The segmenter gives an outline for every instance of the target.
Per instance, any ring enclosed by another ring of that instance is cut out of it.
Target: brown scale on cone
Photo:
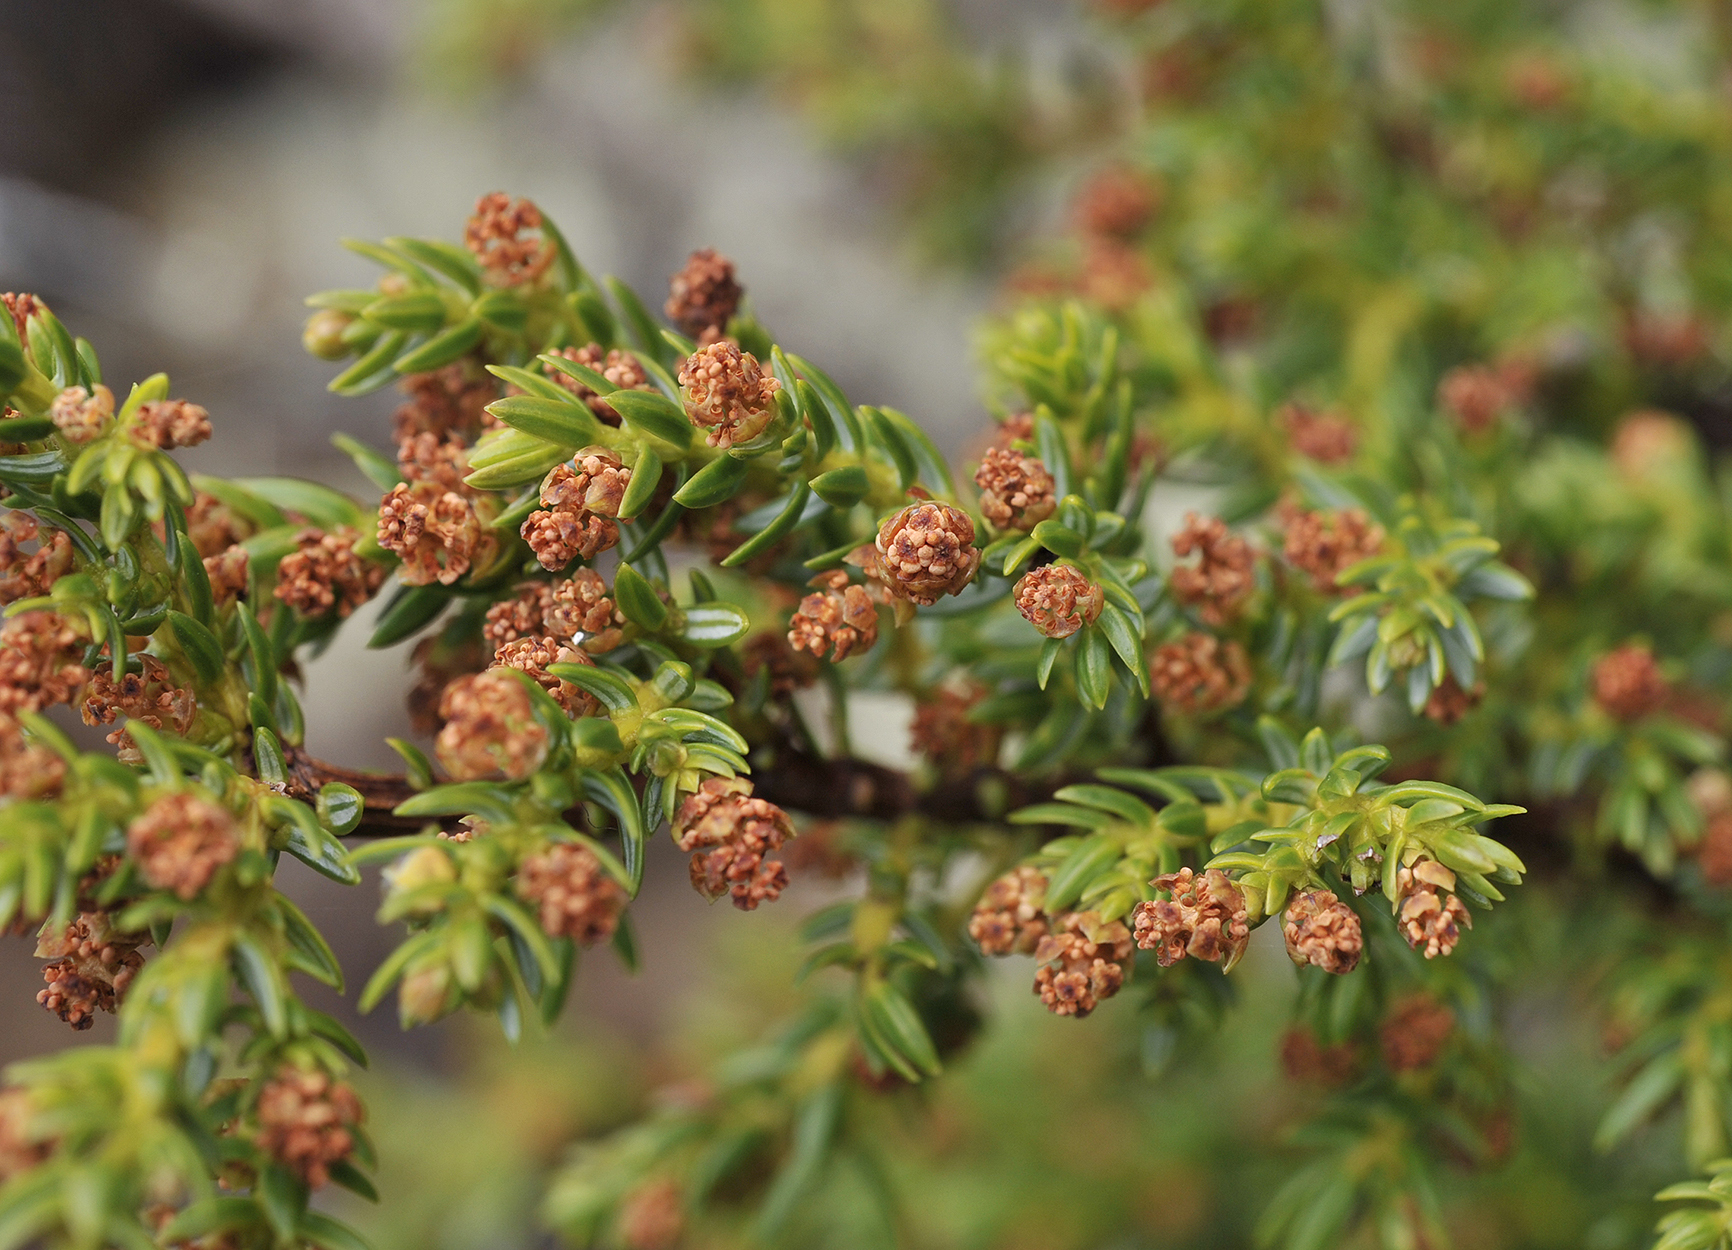
[[[554,241],[542,232],[543,218],[537,206],[526,198],[513,199],[502,191],[480,196],[465,228],[464,242],[491,283],[502,288],[534,283],[547,272],[558,256]]]
[[[440,699],[439,714],[445,721],[436,741],[436,755],[448,773],[456,780],[477,780],[502,774],[518,781],[534,773],[545,759],[549,748],[548,731],[535,720],[530,693],[512,672],[496,668],[450,681]]]
[[[942,596],[958,594],[972,581],[980,563],[980,553],[974,546],[976,531],[972,519],[962,510],[934,501],[923,501],[904,508],[882,523],[875,544],[876,559],[868,572],[876,576],[892,597],[920,606],[933,606]]]
[[[278,567],[274,597],[304,616],[317,616],[333,610],[343,619],[368,601],[384,582],[385,568],[356,554],[355,546],[360,535],[345,527],[329,532],[313,528],[303,529],[297,536],[298,548],[284,557]]]
[[[1115,165],[1102,170],[1089,180],[1075,198],[1072,214],[1079,230],[1085,235],[1124,240],[1133,239],[1148,226],[1160,204],[1160,193],[1156,184],[1147,176],[1129,166]]]
[[[1286,908],[1282,928],[1288,954],[1295,964],[1319,967],[1332,974],[1341,975],[1352,972],[1360,959],[1364,943],[1361,923],[1357,914],[1331,891],[1321,889],[1294,893]]]
[[[1137,947],[1156,951],[1159,966],[1166,967],[1187,956],[1210,962],[1236,962],[1249,941],[1248,914],[1242,891],[1223,872],[1213,869],[1197,875],[1188,867],[1155,878],[1150,884],[1172,896],[1138,903],[1132,918]]]
[[[518,870],[514,886],[518,896],[535,908],[542,930],[553,938],[568,937],[580,945],[590,945],[607,938],[614,932],[627,897],[621,886],[606,873],[596,855],[586,847],[568,843],[557,843],[524,859]]]
[[[838,663],[853,654],[871,649],[878,637],[878,615],[872,596],[865,586],[850,583],[847,574],[841,570],[831,570],[813,578],[809,584],[818,589],[803,598],[791,619],[787,642],[796,651],[806,650],[820,659],[829,651]]]
[[[532,513],[519,530],[543,567],[552,572],[563,568],[576,558],[593,559],[595,555],[616,545],[619,537],[617,518],[632,472],[607,450],[595,446],[579,452],[570,463],[557,465],[542,481],[539,498],[543,510]]]
[[[69,387],[61,391],[51,403],[49,411],[50,419],[61,434],[73,443],[85,443],[99,436],[114,416],[116,410],[112,392],[105,386],[98,384],[88,390],[82,386]]]
[[[1078,568],[1063,564],[1050,564],[1032,570],[1021,578],[1015,587],[1014,598],[1019,612],[1044,637],[1058,639],[1068,638],[1098,619],[1104,606],[1104,590]]]
[[[130,719],[138,720],[157,730],[184,736],[198,712],[195,693],[175,686],[167,666],[151,654],[134,655],[140,666],[140,672],[125,671],[118,682],[112,678],[112,665],[106,662],[93,670],[80,711],[84,724],[92,726],[112,724]],[[133,763],[143,760],[123,727],[107,734],[107,742],[120,748],[121,758]]]
[[[1055,482],[1041,460],[1007,447],[994,446],[987,449],[973,480],[979,490],[981,512],[989,523],[1000,529],[1030,530],[1056,510]]]
[[[591,343],[583,347],[565,347],[552,354],[594,370],[617,388],[624,390],[653,391],[654,388],[645,369],[634,354],[620,349],[603,350],[597,343]],[[618,427],[621,420],[616,410],[592,388],[544,360],[541,367],[544,373],[562,387],[584,402],[597,419],[612,427]]]
[[[39,712],[51,705],[71,702],[90,677],[79,661],[85,649],[85,638],[69,619],[51,611],[35,610],[9,618],[0,627],[0,713]]]
[[[736,280],[733,262],[712,249],[704,248],[692,252],[683,268],[670,279],[670,296],[664,306],[664,312],[683,333],[704,345],[720,340],[737,309],[744,291]]]
[[[986,955],[1032,954],[1049,930],[1049,920],[1042,908],[1049,880],[1045,874],[1031,866],[1021,866],[1002,875],[990,884],[975,907],[968,925],[969,935]]]
[[[1382,527],[1372,522],[1362,510],[1312,511],[1292,507],[1283,511],[1283,555],[1287,562],[1308,574],[1314,589],[1323,594],[1343,594],[1346,588],[1338,584],[1339,575],[1350,567],[1379,553],[1385,537]]]
[[[1460,939],[1460,930],[1471,927],[1471,918],[1465,906],[1453,892],[1456,882],[1455,874],[1441,863],[1430,859],[1419,859],[1410,866],[1401,867],[1397,873],[1398,927],[1408,944],[1428,959],[1451,954]]]
[[[213,432],[208,413],[203,407],[183,400],[150,401],[140,405],[133,417],[132,438],[143,447],[164,451],[195,446],[209,439]]]
[[[50,798],[58,794],[65,775],[65,762],[58,753],[27,738],[22,725],[8,713],[0,712],[0,796],[22,800],[33,800]]]
[[[711,901],[729,893],[737,909],[753,910],[763,901],[774,901],[788,882],[783,864],[765,857],[795,833],[791,822],[778,806],[752,796],[752,783],[742,778],[710,778],[685,799],[675,816],[673,831],[680,850],[693,853],[690,870],[693,887]]]
[[[549,693],[566,713],[574,719],[595,714],[600,708],[595,697],[577,686],[550,673],[547,667],[554,663],[573,663],[593,666],[593,661],[581,651],[569,646],[550,636],[520,638],[500,646],[495,653],[494,668],[509,668],[526,674]]]
[[[1321,464],[1340,465],[1352,459],[1358,447],[1358,429],[1351,419],[1338,413],[1317,411],[1299,403],[1284,404],[1278,413],[1278,421],[1287,433],[1289,443],[1295,452]]]
[[[979,769],[993,766],[997,761],[1002,732],[997,725],[974,723],[968,715],[987,695],[986,689],[976,684],[960,688],[943,687],[931,692],[916,703],[911,729],[911,744],[915,752],[927,759],[943,777],[968,777]]]
[[[1634,721],[1661,710],[1671,691],[1650,648],[1637,644],[1626,644],[1602,656],[1594,665],[1591,676],[1591,687],[1594,700],[1609,714],[1620,721]]]
[[[1250,664],[1243,647],[1234,640],[1223,641],[1207,633],[1191,632],[1179,640],[1157,647],[1150,659],[1150,676],[1152,692],[1157,700],[1188,714],[1206,714],[1234,706],[1245,698],[1251,683]]]
[[[239,833],[229,811],[189,791],[162,795],[127,827],[127,850],[148,883],[155,888],[168,890],[188,902],[207,886],[220,868],[234,860],[239,850]]]
[[[96,1011],[115,1012],[145,961],[137,948],[150,940],[146,933],[119,933],[112,927],[112,918],[103,911],[81,912],[68,926],[40,938],[34,955],[52,961],[42,970],[47,987],[37,993],[37,1003],[80,1032],[93,1026]]]
[[[399,445],[413,437],[428,433],[441,440],[453,434],[470,442],[488,427],[499,424],[483,410],[498,397],[498,384],[471,364],[459,361],[436,370],[408,375],[398,386],[408,401],[396,409],[393,418],[393,438]]]
[[[1172,550],[1181,561],[1196,554],[1197,563],[1175,565],[1168,582],[1180,602],[1196,608],[1203,622],[1219,627],[1235,617],[1253,590],[1255,558],[1247,540],[1232,534],[1219,518],[1188,513],[1181,531],[1172,540]]]
[[[355,1144],[354,1131],[363,1120],[362,1103],[352,1088],[323,1072],[284,1066],[261,1089],[256,1110],[258,1147],[314,1189],[328,1183],[330,1168],[348,1158]]]
[[[1472,434],[1488,430],[1516,402],[1517,396],[1497,370],[1480,365],[1454,367],[1446,373],[1438,384],[1437,395],[1439,406],[1450,415],[1465,432]]]
[[[776,413],[775,396],[780,387],[779,380],[765,372],[756,358],[726,339],[702,347],[682,364],[677,379],[684,395],[685,409],[692,424],[705,430],[707,445],[723,450],[755,438],[770,424]]]
[[[1120,922],[1102,923],[1097,912],[1065,913],[1052,919],[1053,930],[1040,938],[1033,955],[1039,966],[1033,990],[1053,1015],[1085,1018],[1104,1000],[1113,996],[1123,987],[1126,963],[1132,958],[1133,948],[1130,931]]]
[[[68,534],[59,529],[42,527],[32,515],[21,511],[11,510],[0,516],[0,605],[48,594],[56,580],[72,570],[73,550]],[[23,547],[33,543],[35,549],[26,553]]]
[[[1415,994],[1397,1003],[1380,1029],[1381,1048],[1385,1063],[1394,1072],[1414,1071],[1432,1066],[1455,1030],[1455,1015],[1451,1009],[1424,994]]]
[[[495,540],[479,519],[470,500],[433,482],[399,483],[381,500],[378,517],[377,541],[381,547],[401,557],[397,578],[405,585],[452,584],[468,572],[474,563],[487,561],[495,548]]]

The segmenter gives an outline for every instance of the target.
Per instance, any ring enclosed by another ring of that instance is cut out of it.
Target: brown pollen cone
[[[35,1167],[52,1153],[52,1143],[40,1137],[32,1130],[33,1109],[28,1094],[21,1088],[0,1089],[0,1184]]]
[[[581,688],[550,673],[547,666],[557,662],[593,665],[593,661],[584,653],[561,643],[553,637],[545,636],[540,638],[526,637],[501,645],[496,652],[494,668],[510,668],[526,674],[547,690],[564,711],[574,719],[595,714],[600,709],[596,698]]]
[[[222,866],[234,860],[240,848],[235,822],[227,810],[196,794],[182,791],[161,795],[127,827],[127,851],[151,886],[171,891],[187,902],[204,889]]]
[[[86,640],[69,619],[51,611],[35,610],[13,616],[0,625],[0,711],[14,714],[21,711],[38,712],[53,704],[70,702],[90,676],[78,661],[83,655]]]
[[[737,310],[743,291],[736,279],[733,262],[712,249],[705,248],[692,251],[683,268],[670,279],[670,294],[663,311],[686,335],[705,344],[719,339]]]
[[[517,781],[534,773],[546,757],[549,746],[547,731],[535,720],[530,693],[513,673],[497,667],[482,673],[461,677],[448,684],[441,698],[439,712],[445,721],[436,741],[436,755],[449,774],[456,780],[476,780],[500,774]]]
[[[1423,715],[1438,724],[1446,727],[1456,723],[1482,701],[1486,688],[1484,681],[1476,682],[1472,690],[1463,690],[1452,673],[1446,673],[1443,681],[1432,691],[1423,709]]]
[[[915,752],[927,759],[943,777],[966,777],[981,768],[993,766],[997,759],[1002,733],[997,725],[975,723],[969,719],[969,713],[987,694],[984,688],[972,685],[965,688],[942,687],[917,701],[911,728],[911,744]]]
[[[1362,927],[1358,915],[1331,891],[1320,889],[1295,893],[1286,907],[1282,930],[1289,956],[1295,964],[1316,966],[1336,975],[1351,973],[1357,965],[1364,946]]]
[[[1439,382],[1437,393],[1439,405],[1450,414],[1464,431],[1471,434],[1483,432],[1492,426],[1505,411],[1514,405],[1516,397],[1499,372],[1486,366],[1457,366],[1448,371]]]
[[[304,616],[317,616],[334,609],[342,619],[367,602],[381,586],[385,576],[385,568],[356,554],[355,546],[360,535],[345,527],[330,532],[308,527],[297,535],[298,548],[284,557],[278,566],[275,597]]]
[[[398,385],[407,400],[393,415],[393,436],[398,445],[421,434],[430,434],[441,441],[453,435],[471,442],[491,424],[497,424],[483,409],[498,397],[498,385],[490,376],[483,374],[471,363],[459,361],[435,370],[408,375]]]
[[[1394,1072],[1412,1071],[1432,1066],[1455,1029],[1455,1016],[1451,1009],[1424,994],[1415,994],[1397,1003],[1380,1029],[1381,1048],[1386,1065]]]
[[[514,885],[518,896],[536,908],[542,930],[551,937],[569,937],[580,945],[589,945],[612,936],[626,900],[624,889],[605,872],[598,857],[586,847],[569,843],[555,843],[523,860]]]
[[[1314,511],[1291,508],[1284,513],[1283,557],[1291,564],[1309,575],[1314,589],[1321,594],[1342,594],[1345,589],[1337,581],[1340,574],[1352,566],[1379,553],[1384,541],[1384,531],[1360,510]]]
[[[166,400],[142,403],[133,416],[132,438],[144,447],[164,451],[195,446],[209,439],[213,432],[208,413],[203,407],[183,400]]]
[[[65,762],[57,752],[28,739],[20,722],[8,713],[0,712],[0,797],[27,800],[50,798],[59,793],[65,774]]]
[[[33,293],[0,293],[0,302],[13,320],[15,331],[21,343],[28,342],[27,326],[29,318],[40,311],[47,311],[47,305]]]
[[[1223,641],[1209,634],[1193,631],[1179,640],[1156,648],[1150,660],[1150,675],[1152,691],[1158,700],[1188,714],[1209,713],[1237,705],[1248,693],[1252,676],[1249,661],[1242,646],[1234,640]]]
[[[329,1181],[329,1169],[348,1157],[355,1143],[353,1131],[363,1120],[363,1106],[352,1088],[322,1072],[285,1066],[262,1088],[257,1106],[258,1147],[302,1179],[309,1187],[317,1189]]]
[[[54,582],[72,570],[73,550],[68,535],[60,529],[44,528],[28,513],[10,509],[0,516],[0,605],[48,594]],[[35,551],[25,553],[23,544],[36,543]]]
[[[1084,1018],[1102,1001],[1115,995],[1125,982],[1125,964],[1133,957],[1130,931],[1120,922],[1102,923],[1097,912],[1065,913],[1052,919],[1053,930],[1040,938],[1033,955],[1039,966],[1033,990],[1054,1015]]]
[[[579,557],[587,560],[618,543],[619,531],[616,519],[632,474],[611,452],[601,448],[589,448],[579,452],[572,462],[556,466],[542,481],[539,499],[544,510],[533,512],[519,530],[544,568],[555,572]]]
[[[803,598],[791,619],[787,640],[795,651],[807,651],[820,658],[833,648],[833,661],[839,662],[856,652],[870,650],[878,638],[878,615],[867,587],[849,583],[848,576],[843,570],[831,570],[813,578],[810,584],[818,589]]]
[[[788,882],[782,863],[765,858],[795,833],[791,821],[778,806],[752,796],[752,783],[743,778],[709,778],[680,805],[672,829],[681,851],[694,852],[690,867],[693,887],[712,901],[728,893],[740,910],[753,910],[762,902],[775,900]]]
[[[775,397],[781,382],[763,370],[758,360],[730,341],[720,340],[699,349],[682,364],[677,380],[684,393],[685,409],[692,424],[705,430],[707,445],[724,450],[757,437],[770,423],[776,414]]]
[[[1398,927],[1407,943],[1428,959],[1450,955],[1459,941],[1461,928],[1471,928],[1471,918],[1465,906],[1454,893],[1455,874],[1442,864],[1432,859],[1418,859],[1411,866],[1398,869],[1397,875],[1399,906],[1397,914]]]
[[[946,504],[928,501],[907,506],[882,523],[875,543],[879,576],[890,595],[921,606],[930,606],[945,594],[959,594],[973,579],[981,557],[974,547],[976,532],[973,521],[965,512]]]
[[[1236,962],[1249,941],[1248,914],[1242,891],[1223,872],[1212,868],[1199,875],[1188,867],[1155,878],[1150,884],[1171,894],[1171,898],[1139,902],[1133,914],[1134,938],[1139,949],[1156,950],[1159,966],[1166,967],[1187,956],[1211,962]]]
[[[397,573],[404,585],[452,584],[468,572],[474,563],[486,560],[494,550],[495,540],[479,519],[469,499],[434,482],[399,483],[381,501],[378,517],[377,541],[381,547],[398,555],[402,561]]]
[[[537,206],[527,199],[513,199],[502,191],[480,196],[465,228],[464,242],[491,283],[497,286],[508,287],[534,282],[544,275],[556,259],[557,251],[552,239],[542,233],[543,218]]]
[[[1348,417],[1335,413],[1317,411],[1295,402],[1283,405],[1278,414],[1278,419],[1288,435],[1289,444],[1295,452],[1321,464],[1338,465],[1351,460],[1357,450],[1359,429]]]
[[[1036,868],[1021,866],[1000,876],[989,885],[976,905],[969,921],[968,933],[985,955],[1031,954],[1049,931],[1049,921],[1043,909],[1048,877]]]
[[[1181,560],[1194,554],[1199,558],[1194,565],[1176,565],[1168,581],[1179,601],[1197,608],[1201,618],[1213,627],[1225,624],[1235,616],[1253,590],[1254,556],[1248,541],[1231,533],[1219,518],[1188,513],[1183,527],[1172,541],[1172,550]]]
[[[1037,523],[1051,516],[1056,509],[1055,482],[1041,460],[1007,447],[993,446],[986,450],[973,479],[980,492],[980,509],[987,521],[999,529],[1031,530]]]
[[[625,1250],[673,1250],[683,1233],[685,1224],[680,1188],[671,1178],[648,1182],[627,1194],[622,1202],[618,1218],[619,1239]]]
[[[1018,581],[1014,594],[1016,606],[1023,617],[1045,638],[1066,639],[1098,619],[1104,606],[1104,590],[1077,568],[1067,564],[1048,564],[1032,570]]]
[[[1294,1026],[1283,1035],[1280,1046],[1280,1056],[1283,1069],[1288,1079],[1300,1083],[1336,1087],[1344,1084],[1352,1078],[1358,1066],[1358,1054],[1349,1041],[1323,1046],[1309,1029]]]
[[[1141,233],[1151,221],[1160,204],[1160,190],[1150,178],[1129,166],[1115,165],[1099,171],[1085,184],[1074,200],[1072,212],[1078,228],[1083,234],[1125,240],[1132,239]]]
[[[1609,714],[1620,721],[1634,721],[1660,710],[1670,693],[1670,687],[1662,675],[1651,650],[1640,644],[1626,644],[1602,656],[1594,665],[1591,676],[1591,687],[1594,699]]]
[[[115,412],[114,398],[109,388],[100,384],[89,390],[82,386],[69,387],[61,391],[51,403],[49,411],[50,419],[61,434],[73,443],[85,443],[99,436]]]
[[[166,665],[151,654],[133,656],[140,664],[140,672],[124,671],[118,682],[113,679],[111,663],[100,664],[92,673],[80,711],[84,723],[91,726],[112,724],[117,720],[136,719],[157,730],[167,729],[176,735],[185,735],[197,713],[196,695],[190,690],[177,688]],[[137,762],[142,758],[122,727],[107,735],[107,742],[121,748],[121,756],[129,762]]]
[[[150,940],[146,933],[121,933],[114,930],[107,912],[81,912],[69,925],[39,939],[35,956],[53,961],[42,970],[47,987],[38,993],[36,1001],[77,1031],[91,1028],[96,1010],[114,1012],[145,961],[137,948]]]
[[[552,354],[585,366],[600,374],[615,387],[624,390],[650,391],[654,389],[647,372],[637,358],[629,352],[619,349],[602,350],[598,344],[591,343],[583,347],[565,347]],[[597,419],[612,427],[618,427],[621,420],[616,410],[592,388],[549,363],[542,362],[542,372],[584,402]]]

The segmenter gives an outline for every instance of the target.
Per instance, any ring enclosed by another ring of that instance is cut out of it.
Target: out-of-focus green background
[[[1131,73],[1092,14],[1061,0],[618,0],[0,0],[0,290],[34,290],[98,347],[116,379],[167,369],[178,393],[209,407],[218,435],[187,457],[189,467],[227,473],[297,473],[365,490],[329,436],[344,429],[384,446],[394,395],[338,401],[323,389],[331,369],[299,350],[305,292],[371,281],[368,265],[335,245],[339,236],[454,235],[478,193],[500,188],[537,200],[591,266],[656,293],[692,247],[713,245],[733,258],[763,320],[861,399],[908,411],[956,454],[972,446],[985,419],[971,354],[972,324],[992,307],[1024,243],[1061,228],[1070,191],[1110,147]],[[1273,925],[1254,942],[1244,1000],[1208,1058],[1170,1052],[1159,1024],[1116,1003],[1085,1025],[1048,1017],[1027,991],[1025,963],[995,968],[993,1028],[930,1092],[884,1103],[892,1171],[921,1205],[921,1226],[948,1246],[987,1248],[1241,1246],[1278,1175],[1279,1152],[1244,1155],[1223,1142],[1278,1139],[1315,1096],[1281,1076],[1277,1053],[1291,981]],[[491,1022],[459,1018],[403,1036],[386,1010],[352,1025],[378,1058],[364,1081],[380,1146],[382,1213],[346,1209],[380,1250],[492,1250],[547,1242],[535,1216],[544,1178],[575,1140],[636,1116],[657,1099],[693,1096],[709,1061],[753,1039],[793,998],[797,920],[832,888],[807,873],[777,906],[748,916],[702,904],[664,841],[634,915],[644,970],[628,979],[605,951],[589,955],[559,1034],[507,1049]],[[1553,983],[1517,987],[1516,1046],[1555,1086],[1524,1089],[1524,1134],[1502,1180],[1462,1227],[1464,1246],[1635,1247],[1654,1218],[1645,1196],[1683,1171],[1670,1148],[1587,1155],[1603,1094],[1571,1074],[1603,1070],[1588,1013]],[[384,736],[404,731],[405,653],[366,653],[360,625],[308,669],[304,700],[313,752],[348,764],[390,766]],[[29,1002],[40,973],[24,941],[0,945],[0,1062],[112,1036],[112,1018],[76,1038]],[[284,873],[358,985],[393,942],[371,919],[377,882],[346,892],[289,866]],[[1519,923],[1536,968],[1583,941],[1566,904],[1538,899],[1484,927]],[[894,720],[871,740],[891,763],[904,751]]]

